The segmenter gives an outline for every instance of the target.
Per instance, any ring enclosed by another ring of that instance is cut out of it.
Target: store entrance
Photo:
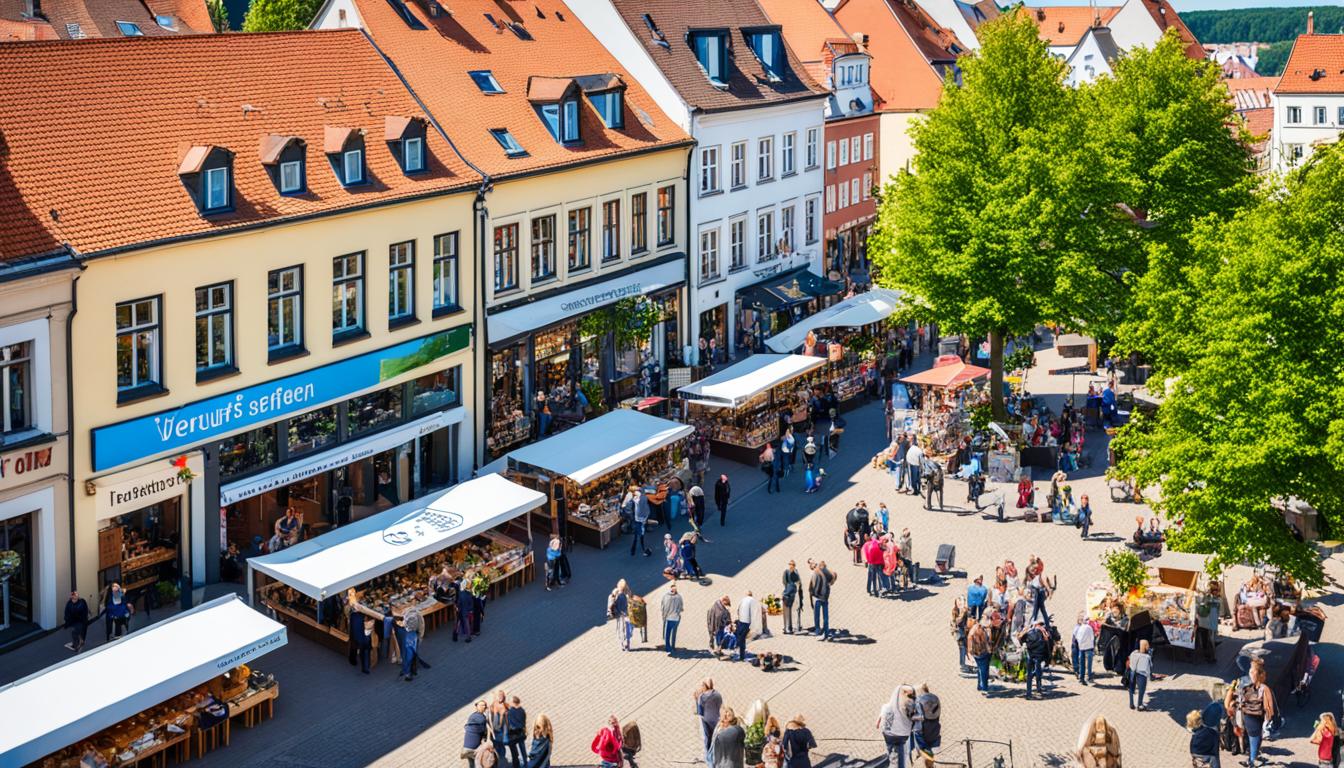
[[[100,572],[100,589],[118,581],[133,603],[144,597],[147,607],[155,607],[176,596],[181,570],[182,500],[179,496],[112,518],[109,526],[100,531],[100,549],[120,552],[119,560]],[[160,587],[160,582],[166,582],[168,586]]]
[[[729,352],[728,341],[728,316],[726,303],[700,313],[699,335],[705,346],[699,348],[697,363],[701,366],[712,367],[727,361]],[[715,352],[713,360],[709,359],[707,350],[712,339]]]
[[[33,623],[33,557],[36,550],[33,544],[33,515],[30,513],[0,521],[0,551],[14,551],[18,557],[17,568],[4,586],[0,588],[3,592],[0,596],[4,601],[0,608],[0,631],[15,625]]]

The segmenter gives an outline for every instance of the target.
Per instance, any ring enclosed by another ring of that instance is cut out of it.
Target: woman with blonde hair
[[[733,710],[724,706],[716,729],[711,740],[708,768],[745,768],[745,732]]]
[[[807,728],[805,719],[802,714],[798,714],[786,724],[782,742],[782,750],[785,768],[811,768],[810,751],[818,746],[811,731]]]
[[[547,714],[539,714],[535,721],[532,731],[532,741],[526,764],[526,768],[550,768],[550,761],[553,738],[552,724]]]
[[[1219,735],[1216,730],[1205,722],[1203,714],[1200,710],[1191,710],[1186,717],[1186,725],[1191,734],[1190,743],[1191,764],[1192,768],[1220,768],[1220,752]]]
[[[1336,764],[1334,759],[1339,738],[1339,729],[1334,715],[1329,712],[1323,712],[1316,723],[1310,743],[1317,746],[1318,768],[1332,768]]]
[[[1076,756],[1083,768],[1122,768],[1121,752],[1118,734],[1114,726],[1110,725],[1103,715],[1098,714],[1085,723],[1079,737]]]
[[[629,618],[630,590],[625,579],[620,579],[609,596],[607,606],[608,617],[614,620],[616,624],[620,646],[623,651],[629,651],[632,631],[633,627]]]

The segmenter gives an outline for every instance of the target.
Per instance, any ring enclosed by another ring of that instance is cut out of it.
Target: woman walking
[[[957,596],[954,600],[951,618],[951,629],[957,646],[958,656],[958,670],[964,672],[968,669],[967,658],[967,620],[970,614],[965,607],[961,598]]]
[[[1263,664],[1253,664],[1249,674],[1250,680],[1249,684],[1242,686],[1238,692],[1236,706],[1239,710],[1248,745],[1247,755],[1249,764],[1254,766],[1259,757],[1264,734],[1265,723],[1273,719],[1276,709],[1276,703],[1271,689],[1266,684],[1266,672]]]
[[[724,707],[717,727],[711,740],[709,768],[745,768],[745,732],[734,712],[730,707]]]
[[[712,678],[705,678],[698,687],[693,696],[697,716],[701,729],[703,754],[707,765],[711,763],[711,742],[722,711],[722,696],[715,688]]]
[[[977,682],[977,689],[983,695],[989,692],[988,678],[991,646],[987,626],[991,621],[987,618],[977,622],[967,616],[966,620],[968,627],[966,636],[967,652],[972,658],[976,666]]]
[[[1127,661],[1127,667],[1129,674],[1129,708],[1145,712],[1144,698],[1152,672],[1152,660],[1149,641],[1141,640],[1138,648],[1131,653]],[[1134,699],[1137,692],[1137,707]]]
[[[907,685],[898,685],[889,701],[882,706],[878,721],[878,728],[885,742],[888,756],[888,764],[890,768],[905,768],[909,741],[913,728],[914,689]]]
[[[526,764],[527,768],[550,768],[550,761],[553,738],[552,723],[546,714],[539,714],[535,722],[532,731],[532,741]]]
[[[1334,715],[1329,712],[1323,712],[1315,725],[1313,734],[1309,742],[1317,747],[1318,768],[1333,768],[1336,764],[1335,759],[1339,738],[1338,726]]]
[[[804,716],[799,714],[786,724],[782,742],[782,746],[785,768],[812,768],[810,757],[810,750],[817,748],[817,743],[811,731],[807,728]]]
[[[629,651],[632,631],[632,627],[629,618],[629,603],[630,591],[625,579],[620,579],[607,600],[607,616],[615,621],[620,646],[623,651]]]

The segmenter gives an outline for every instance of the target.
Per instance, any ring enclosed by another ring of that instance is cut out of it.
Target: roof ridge
[[[94,36],[65,39],[7,40],[3,43],[8,46],[38,47],[48,45],[67,47],[77,45],[89,47],[99,44],[106,45],[142,45],[159,44],[174,45],[203,44],[207,41],[215,42],[223,38],[245,40],[285,37],[347,36],[360,34],[360,30],[353,27],[341,28],[261,31],[257,32],[237,32],[184,34],[180,35],[110,36]]]

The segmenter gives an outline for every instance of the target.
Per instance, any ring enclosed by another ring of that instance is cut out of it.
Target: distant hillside
[[[1344,31],[1344,7],[1323,7],[1262,8],[1231,10],[1185,12],[1180,15],[1201,43],[1270,42],[1271,47],[1260,52],[1256,71],[1262,75],[1273,76],[1281,73],[1294,41],[1299,34],[1305,33],[1308,10],[1314,12],[1315,31],[1334,33]]]

